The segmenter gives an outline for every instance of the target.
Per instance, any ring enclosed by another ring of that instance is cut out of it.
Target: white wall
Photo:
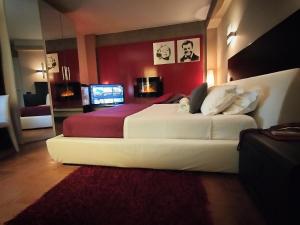
[[[284,0],[286,1],[279,0],[232,0],[232,1],[227,11],[223,17],[221,22],[218,27],[217,42],[217,57],[218,83],[226,82],[228,70],[227,64],[227,60],[261,36],[300,8],[300,0]],[[227,29],[230,24],[237,30],[237,39],[228,46],[226,42]]]
[[[208,29],[207,32],[207,70],[213,69],[214,73],[214,76],[217,77],[217,69],[216,71],[217,65],[217,29]]]
[[[43,74],[40,72],[36,72],[36,70],[41,69],[42,69],[41,63],[43,62],[45,66],[44,57],[44,51],[42,50],[18,50],[19,68],[20,70],[18,75],[20,76],[19,78],[22,82],[22,86],[21,88],[22,94],[26,94],[24,93],[29,92],[35,93],[34,81],[35,82],[37,82],[42,81],[47,82],[47,80],[46,75],[43,79]]]

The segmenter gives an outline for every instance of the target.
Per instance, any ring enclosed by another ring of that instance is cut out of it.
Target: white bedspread
[[[214,140],[238,140],[240,131],[245,129],[257,127],[255,120],[251,117],[246,115],[225,115],[205,116],[201,114],[192,114],[185,112],[178,112],[178,104],[156,104],[139,112],[127,117],[124,122],[124,138],[140,138],[189,139]]]

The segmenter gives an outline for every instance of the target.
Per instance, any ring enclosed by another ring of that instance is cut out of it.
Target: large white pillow
[[[251,91],[247,91],[240,95],[238,95],[236,99],[231,106],[228,107],[222,114],[229,115],[245,114],[255,110],[258,104],[260,91],[258,90],[253,90]]]
[[[201,112],[205,115],[215,115],[223,111],[235,101],[237,94],[237,86],[235,85],[226,85],[222,86],[216,86],[211,89],[208,94],[203,103],[201,107]]]

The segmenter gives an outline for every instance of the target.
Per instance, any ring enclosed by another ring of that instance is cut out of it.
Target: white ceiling
[[[50,0],[46,0],[73,20],[77,32],[83,34],[99,34],[112,33],[133,30],[170,25],[204,20],[206,19],[211,0],[130,0]]]
[[[39,11],[38,4],[37,0],[5,0],[5,11],[9,35],[11,39],[35,39],[42,40],[42,33],[41,28]]]

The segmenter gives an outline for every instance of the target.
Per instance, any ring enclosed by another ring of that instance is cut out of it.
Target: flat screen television
[[[90,92],[91,104],[94,105],[106,105],[123,104],[124,102],[124,89],[122,85],[118,84],[93,84],[91,85],[90,86]]]

